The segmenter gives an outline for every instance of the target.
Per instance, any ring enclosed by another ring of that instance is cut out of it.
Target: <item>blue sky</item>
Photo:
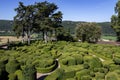
[[[62,11],[63,15],[63,20],[81,21],[95,22],[99,22],[110,21],[111,16],[114,14],[114,9],[115,5],[118,0],[46,0],[47,1],[55,3],[59,8],[58,10]],[[13,10],[18,6],[18,2],[21,1],[26,5],[36,3],[34,2],[38,2],[45,1],[45,0],[0,0],[0,19],[9,20],[13,20],[13,18],[16,14],[17,13]]]

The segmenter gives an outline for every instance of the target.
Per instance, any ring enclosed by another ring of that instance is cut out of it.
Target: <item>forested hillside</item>
[[[115,35],[115,34],[114,30],[110,27],[110,22],[102,22],[97,24],[100,25],[102,28],[102,34],[105,35]],[[74,34],[75,32],[75,28],[77,23],[82,23],[82,21],[64,21],[62,22],[63,28],[64,26],[66,30],[70,31],[71,34]],[[12,21],[10,20],[0,20],[0,31],[11,31],[12,29]]]
[[[5,30],[10,31],[12,30],[12,21],[10,20],[0,20],[0,31],[7,31]]]
[[[102,34],[105,35],[115,35],[115,34],[114,30],[110,27],[110,22],[102,22],[97,24],[100,26],[101,26],[102,30]],[[75,32],[75,28],[77,23],[83,23],[80,21],[76,21],[78,22],[72,21],[63,21],[62,25],[66,28],[65,29],[69,30],[73,35]]]

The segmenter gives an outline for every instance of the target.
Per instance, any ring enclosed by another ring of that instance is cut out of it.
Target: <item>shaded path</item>
[[[51,74],[58,68],[60,68],[60,63],[59,65],[58,59],[54,60],[56,61],[56,65],[55,69],[51,72],[47,73],[38,73],[36,74],[37,80],[44,80],[45,77]]]

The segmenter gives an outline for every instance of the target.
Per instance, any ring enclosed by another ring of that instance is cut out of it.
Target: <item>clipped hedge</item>
[[[10,59],[6,65],[6,70],[10,75],[10,73],[14,73],[16,70],[20,69],[20,66],[18,62],[16,61],[18,60],[12,59],[11,60]]]
[[[16,75],[13,73],[12,73],[8,75],[9,79],[7,80],[18,80],[17,75]]]
[[[65,80],[63,78],[64,74],[64,70],[60,68],[58,69],[50,75],[49,75],[43,80]]]
[[[30,64],[27,64],[23,66],[22,69],[23,77],[24,79],[22,80],[36,80],[36,70],[34,66]]]
[[[82,76],[80,80],[92,80],[92,78],[91,77],[87,75],[88,76]]]
[[[84,59],[84,63],[87,63],[88,64],[90,69],[98,68],[102,67],[102,63],[99,58],[90,56],[85,56]]]
[[[84,76],[88,76],[90,74],[90,70],[86,69],[85,69],[83,70],[82,70],[78,72],[76,72],[76,79],[78,80],[82,80],[80,79]]]
[[[46,73],[50,72],[54,70],[57,64],[56,60],[55,63],[52,65],[48,67],[44,68],[36,67],[37,72],[42,73]]]
[[[117,73],[113,72],[109,72],[105,77],[105,80],[119,80],[119,75]]]
[[[15,73],[16,76],[17,74],[18,80],[24,80],[23,72],[21,70],[17,70]]]

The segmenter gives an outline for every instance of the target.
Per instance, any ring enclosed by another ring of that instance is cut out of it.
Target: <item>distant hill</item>
[[[0,20],[0,31],[12,31],[12,20]]]
[[[75,30],[76,24],[81,23],[83,23],[83,21],[63,21],[62,25],[63,25],[65,29],[70,31],[71,34],[75,34]],[[115,34],[114,30],[110,27],[110,22],[102,22],[97,24],[100,25],[102,29],[102,34],[105,35],[115,35]],[[13,21],[11,20],[0,20],[0,31],[12,31],[12,29]]]
[[[101,27],[102,31],[102,35],[113,35],[114,37],[115,33],[114,31],[110,26],[110,22],[99,22],[101,23],[96,23]],[[75,32],[76,24],[81,23],[83,23],[83,20],[82,22],[80,21],[63,21],[62,25],[66,28],[65,29],[69,30],[71,33],[71,34],[75,34]]]

